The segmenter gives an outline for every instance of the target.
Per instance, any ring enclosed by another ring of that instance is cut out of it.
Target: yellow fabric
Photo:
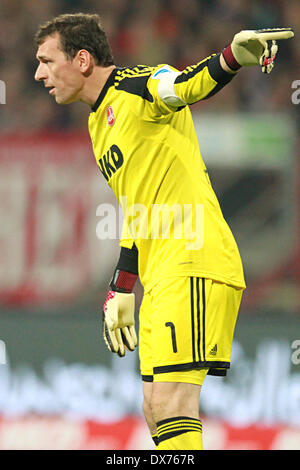
[[[201,385],[207,372],[208,368],[217,369],[224,369],[229,368],[234,330],[242,295],[243,289],[231,286],[209,279],[190,277],[167,278],[156,284],[152,290],[144,295],[139,314],[139,350],[141,374],[145,376],[150,376],[154,374],[154,381],[166,381],[166,377],[170,374],[170,381],[185,381]],[[202,368],[206,370],[200,374]]]
[[[203,450],[202,432],[189,432],[177,436],[159,443],[156,447],[157,450]]]
[[[162,65],[155,67],[141,66],[115,70],[115,75],[97,110],[89,115],[89,129],[96,161],[123,209],[125,221],[121,245],[131,248],[134,241],[139,251],[139,277],[146,293],[159,281],[170,276],[201,276],[239,287],[245,287],[242,264],[236,243],[229,227],[223,217],[219,204],[212,187],[201,154],[189,107],[172,107],[164,103],[158,93],[159,78],[153,76]],[[173,85],[178,97],[188,104],[206,97],[218,85],[210,75],[205,59],[203,63],[188,67],[182,72],[184,80]],[[164,222],[170,218],[170,223],[163,227],[160,210],[164,212]]]
[[[170,372],[155,374],[154,377],[154,382],[163,382],[188,383],[202,386],[209,369],[207,367],[202,369],[195,369],[186,371],[176,372]]]

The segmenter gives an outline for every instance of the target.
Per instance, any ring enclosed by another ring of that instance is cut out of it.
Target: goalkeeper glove
[[[274,61],[278,48],[276,40],[288,39],[293,37],[295,32],[290,28],[276,28],[274,29],[248,30],[242,31],[235,35],[232,43],[223,50],[223,56],[229,68],[233,70],[237,70],[242,66],[246,66],[261,65],[263,73],[270,73],[274,66]],[[269,44],[267,41],[273,41]]]
[[[137,345],[137,337],[135,327],[135,296],[132,291],[137,278],[137,249],[130,250],[122,247],[119,262],[110,285],[111,290],[109,290],[107,297],[103,306],[103,334],[104,340],[110,352],[116,353],[122,358],[125,354],[125,345],[129,351],[133,351]],[[125,268],[126,270],[119,268]]]

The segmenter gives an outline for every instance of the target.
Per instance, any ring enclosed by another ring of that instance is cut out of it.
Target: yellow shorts
[[[206,375],[226,375],[226,371],[230,366],[230,357],[235,326],[242,295],[243,289],[231,286],[209,279],[194,277],[177,277],[162,280],[155,285],[152,290],[144,295],[139,314],[139,351],[141,375],[144,381],[167,382],[183,382],[201,385]]]

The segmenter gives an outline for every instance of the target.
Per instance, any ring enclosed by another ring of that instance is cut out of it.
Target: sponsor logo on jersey
[[[98,161],[99,166],[102,173],[106,180],[108,181],[111,177],[122,165],[124,161],[124,158],[122,153],[120,149],[117,145],[112,145],[110,148]]]

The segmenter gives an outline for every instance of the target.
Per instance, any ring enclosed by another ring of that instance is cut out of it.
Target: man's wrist
[[[116,269],[114,273],[113,277],[110,283],[110,287],[113,291],[117,292],[126,293],[130,293],[133,291],[138,275],[134,273],[130,273],[130,272],[117,269]]]
[[[124,293],[131,293],[138,277],[138,252],[134,244],[132,249],[121,247],[120,257],[110,284],[110,288],[114,291]]]
[[[230,44],[223,50],[220,56],[220,63],[222,68],[229,73],[233,73],[231,74],[237,73],[241,66],[236,60],[234,56],[232,51],[231,44]]]

